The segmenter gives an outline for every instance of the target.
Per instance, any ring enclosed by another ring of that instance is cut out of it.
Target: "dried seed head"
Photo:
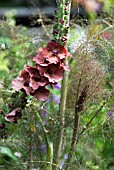
[[[89,85],[86,85],[82,91],[80,96],[78,100],[78,104],[77,109],[78,107],[78,112],[82,111],[84,106],[84,102],[86,101],[88,89],[89,87]]]

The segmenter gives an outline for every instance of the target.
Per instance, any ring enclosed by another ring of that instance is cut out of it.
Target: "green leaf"
[[[16,161],[19,159],[16,157],[11,149],[6,147],[0,147],[0,154],[3,154],[4,156],[4,154],[8,156],[12,159]]]

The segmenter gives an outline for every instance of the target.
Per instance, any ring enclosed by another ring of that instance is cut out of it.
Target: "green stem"
[[[30,121],[30,133],[29,137],[30,135],[29,144],[29,159],[28,163],[27,170],[31,170],[32,168],[32,151],[33,139],[33,135],[31,129],[31,118]]]
[[[64,70],[62,83],[61,94],[61,98],[59,112],[59,126],[58,130],[56,146],[55,153],[55,157],[54,164],[57,165],[53,167],[54,170],[58,170],[59,169],[62,152],[63,140],[64,132],[65,116],[66,101],[67,97],[68,80],[68,78],[69,72]],[[58,24],[57,29],[59,33],[57,37],[55,37],[55,40],[59,43],[61,44],[62,42],[61,38],[65,35],[64,29],[66,25],[66,22],[69,26],[70,10],[71,4],[71,0],[67,1],[69,0],[62,0],[57,3],[59,9]],[[68,14],[65,13],[65,4],[68,2],[69,6],[68,4]],[[66,57],[65,62],[66,67],[68,65],[68,61]],[[60,22],[62,19],[64,22],[62,25]]]
[[[41,117],[37,111],[36,113],[36,117],[37,115],[38,120],[40,123],[41,124],[44,135],[45,140],[46,144],[47,154],[46,158],[46,162],[48,162],[48,164],[47,164],[45,169],[48,170],[52,170],[53,155],[53,143],[49,141],[48,134],[47,136],[47,131],[42,121]]]
[[[60,9],[59,10],[58,23],[58,34],[59,32],[58,36],[58,40],[57,40],[59,44],[61,42],[62,32],[63,34],[62,29],[60,24],[60,20],[64,20],[64,12],[65,0],[61,0],[59,7]]]
[[[64,29],[60,26],[59,22],[60,22],[60,20],[64,20],[64,6],[65,6],[65,0],[62,0],[60,5],[60,15],[58,20],[59,30],[58,31],[59,31],[59,38],[61,38],[63,32],[62,29]],[[61,19],[59,20],[59,19]],[[60,41],[61,41],[61,40]]]
[[[70,163],[72,158],[72,154],[73,154],[76,143],[77,136],[79,124],[80,117],[79,119],[78,109],[77,104],[78,106],[78,101],[80,86],[82,78],[82,75],[83,71],[82,71],[79,81],[78,86],[76,98],[75,103],[75,109],[74,118],[74,122],[73,131],[71,144],[70,149],[68,156],[68,158],[66,164],[65,170],[68,170],[69,168]]]
[[[62,83],[61,96],[60,106],[59,115],[60,116],[59,119],[60,126],[58,130],[58,132],[57,139],[58,137],[56,148],[55,154],[56,152],[56,157],[55,161],[56,167],[54,167],[54,170],[57,170],[59,166],[60,162],[61,153],[63,142],[64,128],[65,116],[65,112],[66,102],[67,94],[68,80],[68,76],[69,72],[68,71],[64,71],[63,79]],[[67,66],[68,63],[67,58],[65,62]]]
[[[70,13],[71,4],[71,0],[62,0],[58,1],[56,0],[57,4],[57,8],[58,6],[57,11],[58,11],[57,13],[57,17],[58,21],[57,19],[57,24],[56,24],[53,26],[53,30],[57,29],[56,30],[59,32],[55,34],[54,35],[53,33],[55,41],[63,46],[67,45],[66,44],[68,29],[69,25],[68,27],[69,23]],[[66,40],[63,39],[66,38]]]
[[[72,158],[72,154],[73,155],[76,143],[77,136],[79,124],[79,119],[80,121],[78,113],[77,108],[76,108],[75,112],[74,125],[72,139],[70,150],[66,164],[66,166],[65,170],[68,170],[69,168],[70,163]]]

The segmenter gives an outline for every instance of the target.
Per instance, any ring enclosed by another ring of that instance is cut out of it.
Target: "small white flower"
[[[22,157],[22,154],[20,152],[15,152],[15,154],[14,152],[15,156],[20,157],[18,158]]]
[[[5,44],[1,44],[1,47],[4,51],[6,47]]]

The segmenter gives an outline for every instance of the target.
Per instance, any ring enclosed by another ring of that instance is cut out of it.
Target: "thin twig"
[[[50,36],[50,35],[47,30],[44,24],[43,19],[39,8],[39,15],[40,19],[38,19],[38,23],[40,21],[45,32],[48,38],[51,39]]]
[[[88,122],[79,134],[78,139],[77,137],[76,145],[79,141],[79,140],[84,132],[88,129],[89,125],[91,124],[94,119],[99,113],[107,102],[108,101],[104,102],[102,106],[97,110],[93,116]]]
[[[79,93],[80,87],[80,83],[81,85],[83,71],[82,71],[79,81],[78,86],[76,98],[75,105],[75,110],[74,121],[74,125],[72,137],[71,145],[70,150],[66,164],[65,170],[68,170],[69,169],[69,165],[72,158],[73,151],[75,146],[77,135],[79,123],[78,106],[77,108],[78,102]]]

